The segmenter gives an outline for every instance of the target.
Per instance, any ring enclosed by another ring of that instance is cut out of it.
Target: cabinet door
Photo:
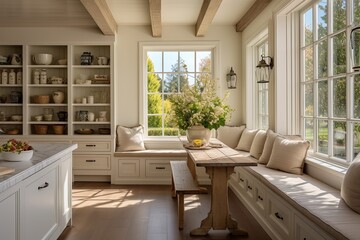
[[[299,217],[296,214],[295,217],[295,239],[298,240],[320,240],[331,239],[329,238],[325,238],[319,233],[319,230],[316,231],[316,230],[311,227],[304,221]]]
[[[24,201],[24,209],[22,230],[22,239],[33,240],[48,239],[57,228],[58,227],[57,192],[57,173],[55,168],[44,175],[39,177],[25,187],[23,199]]]
[[[129,159],[118,159],[115,161],[118,161],[118,177],[139,177],[140,175],[140,160],[136,159],[133,160]]]
[[[287,203],[274,195],[272,193],[269,197],[268,221],[275,231],[280,235],[282,239],[292,239],[290,238],[292,231],[292,226],[293,222],[292,218],[293,214],[290,207]]]
[[[16,236],[17,217],[16,205],[17,207],[16,197],[16,193],[15,193],[1,200],[0,201],[0,238],[8,240],[17,239]]]

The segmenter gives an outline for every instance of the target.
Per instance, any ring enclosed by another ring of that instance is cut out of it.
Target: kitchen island
[[[72,172],[72,152],[77,148],[77,144],[66,144],[54,143],[50,144],[38,143],[29,143],[35,149],[33,157],[29,161],[17,162],[11,162],[0,160],[0,167],[8,167],[16,170],[12,173],[0,176],[0,239],[25,239],[29,240],[50,239],[57,239],[66,226],[71,224],[72,213],[71,208]]]

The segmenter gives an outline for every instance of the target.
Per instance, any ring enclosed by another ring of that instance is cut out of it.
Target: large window
[[[300,14],[301,20],[300,29],[301,39],[300,44],[301,66],[301,114],[302,132],[306,139],[310,141],[312,150],[317,156],[344,163],[350,163],[360,150],[360,74],[352,70],[351,61],[350,42],[349,38],[352,26],[360,23],[360,0],[321,0],[313,3]]]
[[[164,50],[157,48],[145,50],[146,58],[146,75],[144,78],[146,85],[144,94],[145,98],[143,111],[145,115],[143,119],[146,131],[146,135],[150,137],[177,136],[184,133],[179,131],[170,119],[169,115],[171,104],[168,99],[170,94],[181,92],[184,85],[188,84],[193,85],[199,78],[213,76],[213,52],[211,48],[204,49],[204,47],[191,49],[187,48],[183,50],[179,49]]]

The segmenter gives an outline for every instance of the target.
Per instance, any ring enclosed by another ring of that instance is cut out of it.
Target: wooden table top
[[[219,167],[250,166],[257,166],[257,162],[248,157],[244,157],[235,150],[225,145],[221,148],[199,149],[186,149],[191,159],[195,162],[196,166],[211,167]],[[211,139],[211,142],[218,143],[222,143],[218,140]]]

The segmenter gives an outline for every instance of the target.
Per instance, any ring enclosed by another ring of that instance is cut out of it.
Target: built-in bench
[[[178,207],[178,225],[179,229],[183,229],[184,223],[184,194],[206,194],[208,189],[199,186],[195,176],[193,176],[189,169],[186,161],[172,161],[170,162],[172,174],[172,196],[177,197]]]
[[[301,236],[311,236],[315,239],[360,239],[360,215],[349,208],[341,198],[340,191],[325,184],[306,174],[300,175],[296,175],[268,168],[263,165],[259,165],[256,167],[245,167],[237,170],[238,177],[233,177],[230,186],[237,193],[264,228],[271,231],[271,236],[278,239],[305,239]]]
[[[120,151],[116,150],[114,154],[114,157],[137,157],[141,158],[152,157],[171,158],[181,157],[186,159],[187,155],[186,150],[182,149],[146,149],[148,150],[132,151]]]

